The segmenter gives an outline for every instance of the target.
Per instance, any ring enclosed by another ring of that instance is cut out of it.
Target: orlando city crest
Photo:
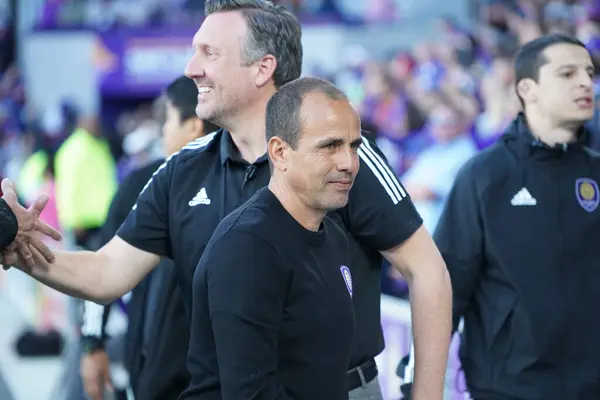
[[[578,201],[582,208],[588,212],[594,211],[597,207],[600,201],[600,195],[598,185],[594,180],[587,178],[580,178],[576,180],[575,188],[576,196]]]

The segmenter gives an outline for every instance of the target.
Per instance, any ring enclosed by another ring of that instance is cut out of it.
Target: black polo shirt
[[[348,398],[346,379],[355,324],[352,297],[352,282],[349,264],[348,241],[345,232],[329,218],[325,218],[317,232],[307,230],[291,216],[268,188],[262,188],[247,203],[230,214],[219,224],[200,261],[194,277],[192,331],[188,360],[188,368],[192,378],[191,386],[180,398],[197,400],[226,399],[316,399],[339,400]]]
[[[223,218],[246,201],[259,189],[268,184],[270,173],[266,155],[252,164],[243,161],[235,148],[228,132],[222,130],[191,143],[161,166],[141,194],[134,209],[118,232],[118,236],[137,248],[173,259],[177,267],[183,299],[189,316],[192,302],[192,279],[197,264],[213,232]],[[349,234],[351,259],[350,266],[354,280],[354,298],[357,327],[351,365],[356,366],[378,355],[384,348],[380,320],[380,291],[382,258],[379,251],[387,250],[405,241],[421,226],[422,220],[405,191],[374,142],[365,138],[359,149],[360,167],[346,207],[329,215]]]
[[[227,215],[246,201],[268,181],[270,174],[266,155],[252,164],[241,159],[238,153],[232,151],[233,143],[228,133],[213,133],[191,143],[169,158],[155,173],[142,192],[134,208],[125,222],[118,231],[118,236],[137,248],[156,254],[168,257],[174,260],[179,278],[183,300],[189,317],[191,312],[192,290],[191,284],[196,266],[210,238],[219,222]]]

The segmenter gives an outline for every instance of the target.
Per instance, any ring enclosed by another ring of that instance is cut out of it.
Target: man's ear
[[[258,61],[257,62],[257,72],[256,76],[255,81],[256,86],[262,87],[271,81],[274,77],[275,71],[277,67],[277,60],[273,55],[267,54]]]
[[[268,155],[274,168],[283,172],[287,170],[288,156],[290,147],[288,143],[287,143],[278,136],[274,136],[269,140],[268,145]]]
[[[522,99],[524,103],[532,103],[537,101],[537,84],[533,79],[529,78],[525,78],[518,82],[516,89],[518,96]]]

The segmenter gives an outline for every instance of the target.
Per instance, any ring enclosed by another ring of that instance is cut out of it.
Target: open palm
[[[10,259],[21,258],[27,267],[33,267],[34,264],[32,250],[36,250],[49,262],[54,262],[54,256],[52,252],[42,241],[38,236],[40,233],[57,240],[61,240],[61,234],[53,228],[39,219],[40,215],[48,201],[48,196],[44,195],[38,196],[32,205],[28,208],[21,206],[18,201],[13,184],[7,179],[3,179],[1,185],[4,199],[15,215],[18,223],[18,231],[15,239],[4,255],[4,259]]]

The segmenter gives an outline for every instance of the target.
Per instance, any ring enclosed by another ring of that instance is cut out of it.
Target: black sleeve
[[[457,177],[448,198],[434,234],[434,239],[443,257],[448,269],[452,283],[453,293],[453,331],[457,329],[459,321],[470,301],[475,284],[479,276],[483,260],[484,246],[481,206],[473,175],[474,169],[474,163],[468,163],[462,168]]]
[[[207,286],[209,307],[216,347],[223,400],[231,400],[257,398],[264,400],[279,400],[290,399],[285,393],[283,385],[278,381],[278,335],[283,316],[284,304],[286,298],[288,274],[277,258],[275,251],[267,242],[249,233],[237,231],[230,231],[203,256],[201,262],[207,266]]]
[[[136,203],[126,219],[117,232],[118,236],[136,248],[158,255],[172,258],[171,246],[169,236],[169,193],[173,172],[176,162],[176,157],[171,157],[157,169],[140,194]]]
[[[352,234],[360,241],[365,243],[377,251],[384,251],[399,245],[411,236],[422,224],[422,220],[406,191],[395,175],[375,143],[363,138],[364,142],[359,148],[360,168],[351,191],[348,204],[344,210],[344,216],[347,226]]]
[[[2,251],[8,246],[12,243],[16,236],[18,231],[18,222],[16,216],[5,201],[5,200],[0,198],[0,251]]]

